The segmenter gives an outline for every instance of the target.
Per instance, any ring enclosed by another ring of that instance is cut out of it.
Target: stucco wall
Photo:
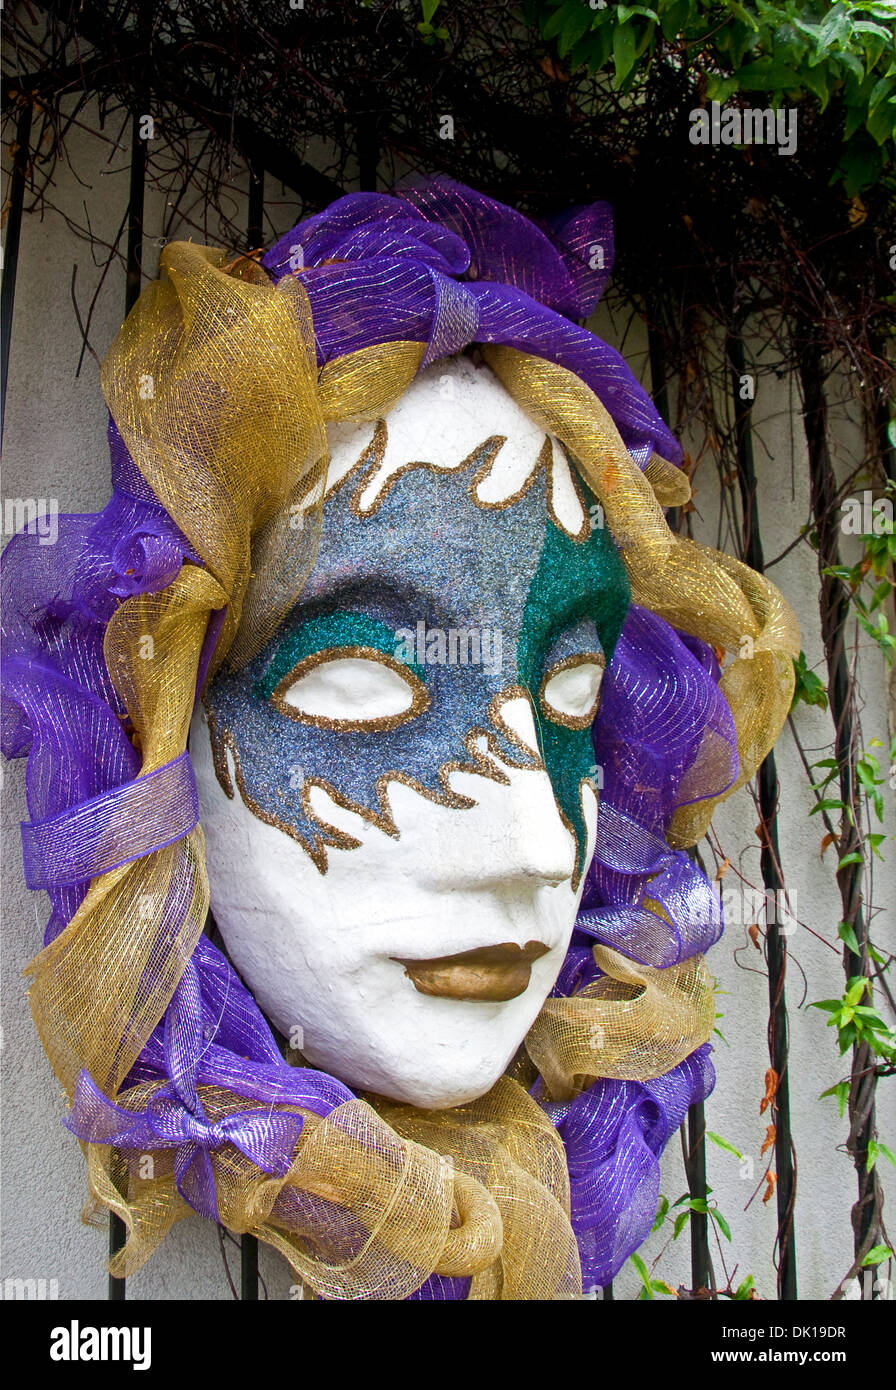
[[[126,137],[118,150],[85,129],[70,143],[71,168],[61,163],[52,197],[56,210],[25,216],[19,258],[4,440],[3,497],[57,498],[61,512],[97,511],[109,496],[106,415],[94,359],[88,353],[77,376],[81,340],[68,289],[77,263],[76,293],[84,314],[100,277],[87,244],[73,236],[61,214],[83,226],[86,206],[95,236],[113,241],[127,203],[129,151]],[[45,897],[27,892],[22,877],[17,823],[26,817],[23,763],[6,766],[2,813],[3,845],[3,1219],[1,1276],[57,1280],[59,1297],[105,1298],[106,1226],[91,1230],[78,1221],[86,1186],[79,1145],[59,1124],[65,1104],[31,1023],[21,972],[38,949],[46,914]],[[813,799],[791,733],[786,728],[776,749],[781,787],[780,839],[783,869],[802,924],[788,937],[792,1123],[798,1163],[796,1242],[801,1298],[826,1298],[851,1263],[850,1207],[855,1197],[855,1176],[841,1144],[847,1133],[832,1100],[817,1099],[842,1073],[832,1033],[808,1002],[842,992],[842,967],[835,943],[840,912],[831,852],[821,862],[819,817],[808,818]],[[763,1206],[760,1192],[744,1211],[765,1164],[758,1156],[768,1118],[759,1114],[766,1068],[767,979],[744,925],[734,924],[708,958],[720,985],[721,1031],[715,1055],[719,1083],[706,1108],[708,1126],[736,1146],[753,1167],[710,1145],[708,1178],[734,1236],[723,1252],[728,1269],[753,1274],[762,1296],[774,1297],[775,1201]],[[810,514],[805,452],[795,384],[787,378],[761,377],[755,407],[760,522],[767,560],[783,552]],[[215,1229],[197,1217],[180,1223],[148,1266],[128,1283],[129,1298],[230,1298]],[[769,570],[797,611],[810,664],[824,676],[818,613],[816,555],[800,545]],[[713,828],[721,852],[750,883],[760,884],[756,808],[746,789],[719,809]],[[876,650],[860,651],[864,738],[888,741],[887,672]],[[125,272],[119,262],[105,275],[90,327],[90,340],[101,358],[122,320]],[[834,421],[835,459],[845,476],[865,450],[844,382]],[[695,536],[716,543],[719,486],[708,460],[697,473]],[[833,734],[830,714],[802,707],[795,726],[815,757],[825,756]],[[690,1282],[688,1239],[684,1236],[663,1254],[655,1273],[673,1285]],[[296,221],[289,193],[269,187],[267,241]],[[875,902],[889,909],[896,884],[896,851],[890,843],[875,875]],[[686,1188],[679,1145],[673,1141],[663,1162],[662,1191],[674,1202]],[[263,1249],[260,1264],[270,1297],[288,1298],[290,1278],[280,1258]],[[649,380],[644,339],[637,327],[627,334],[624,349],[635,370]],[[148,193],[145,224],[149,243],[163,228],[164,194]],[[879,1104],[881,1129],[892,1137],[896,1118],[885,1082]],[[600,312],[593,326],[618,344],[623,324]],[[638,1281],[629,1269],[617,1280],[616,1297],[634,1297]],[[877,937],[892,944],[892,917],[883,913],[876,926]],[[659,1231],[641,1252],[651,1261],[668,1237]],[[154,275],[159,248],[148,246],[144,269]],[[893,797],[887,792],[888,835],[894,832]],[[712,1248],[717,1278],[725,1280],[718,1249]],[[893,1170],[880,1173],[893,1199]],[[230,1245],[231,1267],[238,1271],[238,1250]]]

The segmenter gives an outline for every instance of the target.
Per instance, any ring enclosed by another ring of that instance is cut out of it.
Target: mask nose
[[[562,821],[547,772],[526,771],[512,774],[513,804],[509,811],[508,838],[508,853],[519,874],[554,885],[569,880],[574,872],[576,856],[575,837]]]

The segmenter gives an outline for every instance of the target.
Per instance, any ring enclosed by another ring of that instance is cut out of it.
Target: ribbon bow
[[[204,1036],[201,994],[197,970],[190,960],[175,992],[165,1018],[165,1068],[171,1079],[150,1097],[143,1112],[130,1111],[110,1100],[83,1070],[79,1075],[71,1113],[62,1122],[82,1141],[144,1152],[159,1149],[175,1149],[174,1171],[178,1193],[200,1214],[219,1221],[210,1153],[231,1143],[264,1172],[278,1177],[287,1174],[303,1122],[302,1115],[276,1110],[248,1109],[210,1120],[195,1087],[200,1058],[207,1045]]]
[[[303,1125],[302,1116],[273,1110],[244,1110],[211,1121],[199,1102],[197,1111],[190,1111],[168,1085],[153,1094],[142,1112],[129,1111],[105,1097],[87,1073],[82,1071],[77,1083],[72,1111],[62,1123],[82,1141],[144,1152],[159,1149],[175,1149],[174,1169],[177,1189],[186,1202],[203,1216],[219,1221],[210,1153],[231,1143],[265,1173],[282,1177],[288,1172],[293,1151]]]

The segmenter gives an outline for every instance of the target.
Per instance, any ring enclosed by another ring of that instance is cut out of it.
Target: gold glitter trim
[[[548,682],[562,671],[584,665],[597,665],[604,671],[606,667],[606,658],[602,651],[572,655],[557,662],[544,674],[539,689],[539,704],[543,713],[551,722],[572,730],[582,730],[590,727],[596,717],[600,698],[603,676],[599,680],[595,699],[588,713],[577,717],[562,713],[546,697],[545,693]]]
[[[551,521],[567,536],[577,544],[583,543],[590,534],[590,517],[579,483],[577,467],[564,447],[563,452],[569,471],[568,476],[583,517],[583,522],[578,531],[573,532],[560,520],[555,507],[554,448],[555,442],[550,435],[546,435],[534,465],[518,490],[504,499],[488,502],[477,497],[476,489],[489,475],[497,455],[498,449],[483,464],[471,480],[469,490],[474,505],[483,510],[503,510],[520,501],[544,470],[546,485],[546,508]]]
[[[509,779],[499,765],[520,770],[545,771],[545,764],[504,722],[500,710],[507,700],[528,695],[522,686],[512,686],[492,698],[489,705],[489,715],[501,735],[524,754],[525,761],[514,760],[501,750],[493,732],[477,725],[463,737],[469,761],[452,760],[442,765],[437,774],[443,790],[439,791],[426,787],[415,778],[399,770],[390,770],[380,775],[375,784],[379,809],[371,809],[347,797],[323,777],[305,777],[301,793],[302,807],[312,827],[312,840],[259,805],[247,790],[243,776],[239,751],[232,733],[217,722],[204,697],[216,776],[229,799],[233,799],[234,791],[226,760],[226,750],[230,751],[233,761],[237,787],[246,806],[260,820],[282,831],[304,848],[322,875],[328,868],[326,846],[347,849],[360,848],[362,841],[333,827],[314,810],[310,803],[310,788],[317,786],[324,790],[337,805],[395,839],[401,837],[389,801],[389,784],[399,783],[434,803],[453,809],[466,809],[479,804],[475,798],[456,792],[450,787],[448,779],[454,771],[481,776],[502,785],[509,785]],[[573,828],[558,806],[558,812],[575,840]],[[475,746],[477,741],[485,741],[487,752]]]
[[[350,503],[351,512],[360,519],[367,519],[377,513],[399,479],[413,470],[422,469],[435,474],[454,474],[461,475],[484,450],[491,450],[491,462],[506,441],[506,436],[490,436],[477,446],[458,464],[441,465],[425,460],[409,461],[385,478],[371,504],[363,509],[360,500],[367,487],[373,483],[378,465],[372,464],[358,485]],[[378,422],[382,427],[387,440],[387,422],[383,420]],[[473,497],[474,505],[479,505]]]
[[[556,441],[562,449],[568,466],[570,481],[583,515],[583,523],[578,532],[572,532],[561,522],[554,508],[554,476],[552,467],[547,467],[547,510],[554,524],[577,544],[582,544],[591,534],[590,516],[579,483],[579,471],[574,460],[560,441]],[[552,441],[551,436],[546,436],[546,444],[550,445]],[[553,446],[551,452],[551,462],[553,462]]]
[[[546,770],[545,764],[539,753],[531,749],[529,745],[507,725],[501,712],[504,704],[514,699],[522,698],[532,707],[531,693],[522,685],[517,684],[509,687],[492,697],[488,706],[489,718],[505,739],[523,753],[525,761],[516,761],[501,754],[502,760],[509,766],[525,770]]]
[[[505,498],[494,501],[485,501],[476,495],[476,489],[490,474],[501,447],[506,440],[506,436],[495,436],[487,442],[500,441],[498,447],[490,450],[488,456],[470,480],[468,491],[475,506],[482,510],[503,510],[519,501],[525,495],[536,479],[544,463],[545,448],[550,449],[550,440],[546,438],[536,459],[535,466],[526,475],[520,488],[514,493]]]
[[[382,463],[388,441],[387,425],[384,419],[378,419],[375,423],[374,432],[356,461],[325,495],[325,503],[335,496],[352,480],[358,482],[360,474],[371,476]],[[357,491],[363,491],[363,478]]]
[[[436,474],[461,474],[485,452],[486,456],[468,483],[468,493],[473,504],[480,510],[504,510],[521,500],[543,470],[545,474],[547,511],[551,521],[577,544],[583,543],[590,534],[590,518],[580,486],[577,467],[565,447],[563,451],[569,470],[569,479],[583,516],[583,522],[578,531],[572,532],[560,519],[555,508],[554,442],[550,436],[546,436],[533,466],[516,492],[500,500],[486,502],[477,496],[476,489],[489,476],[499,452],[507,441],[506,435],[491,435],[471,450],[459,464],[440,465],[426,460],[408,461],[385,478],[369,507],[361,507],[361,497],[374,481],[377,472],[382,466],[388,445],[388,427],[386,419],[378,418],[372,438],[366,443],[358,459],[325,494],[324,503],[328,502],[350,483],[355,487],[349,507],[354,516],[362,520],[375,516],[399,479],[414,470],[423,469]]]
[[[303,725],[345,732],[385,732],[396,728],[420,715],[430,707],[430,697],[424,685],[407,665],[375,648],[366,646],[328,648],[303,658],[276,686],[270,697],[270,702],[286,717]],[[287,690],[310,671],[333,661],[352,658],[375,661],[400,676],[411,691],[412,701],[408,709],[398,714],[355,720],[308,714],[288,703],[285,698]]]

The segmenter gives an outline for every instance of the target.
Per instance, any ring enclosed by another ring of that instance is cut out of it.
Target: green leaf
[[[649,1297],[652,1296],[650,1288],[650,1277],[646,1266],[643,1260],[636,1252],[631,1255],[631,1261],[638,1273],[644,1287],[647,1291]]]
[[[896,1167],[896,1154],[887,1146],[877,1141],[871,1140],[868,1146],[868,1156],[867,1171],[872,1171],[879,1157],[883,1157]]]
[[[421,0],[421,9],[425,23],[430,24],[442,0]]]
[[[736,76],[725,76],[714,73],[708,76],[707,83],[707,99],[718,101],[722,106],[739,89],[739,82]]]
[[[705,1132],[705,1137],[720,1148],[735,1155],[738,1159],[742,1160],[743,1156],[735,1147],[735,1146],[718,1134],[707,1129]]]
[[[617,24],[614,30],[613,39],[613,57],[614,61],[616,86],[621,87],[631,71],[635,61],[636,53],[636,38],[634,27],[630,24]]]
[[[686,25],[691,13],[691,5],[690,0],[671,0],[671,4],[663,0],[659,0],[658,9],[660,13],[660,25],[662,34],[667,41],[674,41],[679,33]]]
[[[800,76],[790,67],[779,59],[770,57],[764,57],[740,67],[738,75],[740,89],[751,91],[780,91],[799,90],[803,85]]]
[[[851,27],[851,22],[848,15],[835,6],[821,23],[818,39],[815,61],[819,61],[824,54],[836,45],[842,45],[849,35]]]
[[[868,117],[865,123],[865,127],[878,145],[882,145],[894,132],[896,128],[896,113],[889,100],[878,104]]]
[[[573,70],[584,65],[592,74],[602,70],[608,61],[612,42],[612,30],[608,25],[604,25],[588,33],[576,44],[568,56],[568,61]]]
[[[868,99],[868,106],[869,110],[873,110],[889,93],[894,85],[893,77],[885,76],[878,80],[871,92]]]
[[[854,197],[875,184],[880,176],[883,163],[882,151],[876,146],[869,149],[855,149],[848,145],[842,153],[831,182],[842,182],[845,194],[849,197]],[[858,125],[862,124],[863,114],[860,110],[858,117]],[[845,138],[849,139],[849,131]]]
[[[854,32],[873,34],[881,37],[888,42],[892,42],[892,35],[884,28],[871,21],[861,20],[853,23]]]
[[[669,1208],[669,1201],[667,1197],[661,1195],[653,1225],[651,1229],[652,1232],[657,1230],[664,1224]]]
[[[685,1210],[677,1216],[674,1224],[673,1235],[673,1240],[677,1240],[683,1228],[690,1218],[691,1214],[690,1210]]]
[[[755,33],[759,33],[759,26],[756,22],[752,14],[741,4],[734,0],[730,0],[727,7],[734,16]]]
[[[548,19],[542,29],[542,34],[545,39],[555,38],[563,31],[567,24],[584,11],[590,20],[591,16],[587,8],[581,4],[579,0],[566,0],[565,4],[561,5]]]
[[[839,1115],[842,1120],[845,1113],[848,1101],[849,1091],[849,1083],[844,1081],[839,1083],[820,1094],[819,1099],[834,1096],[837,1100]]]
[[[864,864],[863,856],[857,852],[852,852],[841,858],[837,866],[838,871],[852,864]]]
[[[853,951],[857,955],[861,955],[861,949],[855,935],[854,927],[848,921],[841,921],[838,925],[838,937],[845,943],[849,950]]]
[[[859,1004],[861,1000],[869,989],[869,982],[865,977],[860,977],[851,981],[844,996],[845,1002],[848,1006],[853,1007]]]
[[[578,41],[590,30],[593,18],[592,12],[584,5],[577,3],[558,36],[557,48],[560,57],[566,57]],[[564,8],[564,14],[568,13],[570,6]]]
[[[727,1222],[720,1212],[715,1208],[711,1208],[709,1214],[719,1227],[729,1242],[732,1240],[730,1228]]]
[[[861,1267],[867,1267],[879,1264],[893,1257],[893,1251],[888,1245],[880,1244],[870,1249],[861,1261]]]
[[[749,1300],[751,1291],[755,1288],[754,1279],[753,1275],[748,1275],[737,1288],[733,1297],[737,1301]]]
[[[839,55],[841,64],[847,68],[858,81],[860,83],[865,79],[865,67],[858,55],[851,50],[845,49]]]
[[[799,657],[793,660],[795,681],[794,690],[791,706],[791,712],[800,701],[826,709],[828,702],[827,694],[824,684],[818,676],[808,668],[805,652],[801,651]]]
[[[827,69],[820,66],[811,68],[807,66],[802,70],[801,75],[805,86],[818,98],[822,113],[826,108],[830,98],[830,76]]]

